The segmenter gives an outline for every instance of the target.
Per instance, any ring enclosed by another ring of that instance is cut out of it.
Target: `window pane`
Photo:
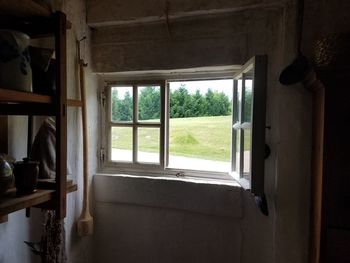
[[[127,121],[129,122],[133,120],[133,87],[129,86],[125,87],[112,87],[111,90],[111,120],[114,122]]]
[[[235,116],[235,120],[236,122],[240,122],[241,120],[241,114],[242,96],[242,78],[239,78],[237,81],[237,95],[236,104],[235,108],[236,108]]]
[[[231,109],[233,79],[227,79],[225,80],[185,81],[175,81],[169,83],[170,89],[170,94],[169,98],[170,102],[169,139],[169,167],[176,168],[185,169],[228,172],[230,168],[231,128],[232,124]]]
[[[245,129],[244,131],[243,129],[244,137],[244,148],[243,159],[244,157],[243,166],[243,177],[249,180],[250,180],[251,164],[250,160],[251,156],[251,130],[249,129]]]
[[[252,80],[250,79],[246,79],[245,82],[245,86],[244,103],[244,122],[251,122],[251,118],[252,100]]]
[[[160,156],[159,154],[160,150],[160,129],[158,128],[139,128],[138,131],[138,162],[149,163],[159,163],[159,160]]]
[[[235,171],[238,173],[240,173],[240,164],[241,142],[241,130],[239,129],[234,131],[236,132],[235,152],[236,160],[235,167]]]
[[[144,121],[160,122],[160,86],[155,86],[149,85],[151,86],[139,86],[138,89],[138,120],[143,121]]]
[[[131,162],[133,158],[132,157],[132,128],[128,127],[112,127],[111,132],[111,139],[112,143],[111,154],[111,160],[114,161],[126,161]]]

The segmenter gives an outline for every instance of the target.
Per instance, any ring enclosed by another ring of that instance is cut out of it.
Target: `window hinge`
[[[103,108],[105,106],[106,100],[106,94],[104,89],[103,89],[100,94],[100,102]]]
[[[102,147],[100,150],[100,160],[101,162],[105,162],[105,149]]]

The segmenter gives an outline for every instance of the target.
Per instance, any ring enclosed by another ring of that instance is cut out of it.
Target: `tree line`
[[[214,91],[209,88],[203,96],[198,89],[193,95],[189,93],[185,85],[181,85],[177,90],[170,91],[170,118],[202,117],[203,116],[225,116],[231,114],[231,102],[228,96],[222,92]],[[141,90],[138,97],[138,104],[139,120],[160,119],[160,90],[154,87],[146,87]],[[126,92],[123,99],[118,98],[118,93],[117,89],[112,89],[112,121],[132,121],[133,105],[133,99],[129,92]]]

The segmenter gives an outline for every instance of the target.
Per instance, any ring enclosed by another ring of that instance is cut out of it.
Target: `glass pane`
[[[235,114],[235,120],[236,122],[240,122],[241,120],[241,113],[242,97],[242,78],[239,78],[237,81],[237,95],[236,106],[237,112],[233,114]]]
[[[143,121],[160,122],[160,86],[155,86],[149,85],[151,86],[139,86],[138,89],[138,119],[139,121]]]
[[[149,163],[159,163],[160,157],[160,129],[158,128],[138,128],[138,162]]]
[[[111,121],[116,122],[124,121],[128,121],[129,122],[133,120],[133,87],[131,86],[126,86],[124,87],[112,87],[111,90]]]
[[[249,180],[250,180],[251,174],[251,160],[250,162],[251,154],[251,130],[249,129],[245,129],[244,131],[243,129],[244,137],[244,149],[243,160],[244,158],[243,165],[243,177]]]
[[[231,135],[232,120],[231,113],[233,83],[233,79],[223,79],[221,80],[181,81],[175,81],[169,82],[170,90],[170,94],[169,98],[170,102],[169,139],[169,167],[174,168],[209,171],[217,171],[228,172],[231,166],[230,161]]]
[[[235,171],[238,173],[240,173],[240,156],[241,142],[240,137],[241,139],[241,130],[239,129],[234,131],[236,132],[236,133],[235,152],[236,160],[235,167]]]
[[[124,161],[131,162],[133,158],[132,157],[132,147],[133,143],[132,136],[132,128],[128,127],[112,127],[111,134],[111,140],[112,144],[111,153],[111,160],[114,161]]]
[[[251,122],[252,99],[252,86],[253,82],[252,79],[246,79],[245,81],[245,85],[244,104],[244,122]]]

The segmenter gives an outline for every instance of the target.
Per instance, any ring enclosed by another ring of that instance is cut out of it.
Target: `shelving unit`
[[[4,87],[0,87],[0,115],[16,115],[33,116],[37,115],[48,116],[54,116],[56,121],[56,179],[49,189],[40,189],[35,193],[27,196],[17,197],[14,189],[9,190],[7,194],[0,198],[0,217],[21,209],[39,205],[47,208],[56,210],[56,215],[60,220],[66,216],[66,197],[67,193],[76,190],[76,185],[67,182],[66,172],[67,162],[67,93],[66,51],[66,37],[67,23],[65,14],[61,12],[57,12],[53,14],[45,7],[31,0],[15,0],[4,4],[0,4],[0,14],[6,14],[5,17],[1,15],[0,24],[0,28],[17,30],[25,33],[32,37],[46,36],[49,35],[55,37],[56,67],[56,95],[53,97],[25,92],[9,90]],[[75,100],[72,106],[77,106],[78,102]]]
[[[48,184],[41,186],[46,189],[40,189],[40,183],[36,192],[32,194],[28,195],[20,196],[16,196],[16,189],[14,188],[10,189],[0,200],[0,217],[8,215],[10,213],[23,209],[35,206],[41,206],[45,205],[45,208],[52,209],[52,204],[49,202],[55,199],[55,189],[54,184]],[[68,194],[69,193],[77,190],[77,186],[71,182],[67,182],[67,186],[66,190]]]

